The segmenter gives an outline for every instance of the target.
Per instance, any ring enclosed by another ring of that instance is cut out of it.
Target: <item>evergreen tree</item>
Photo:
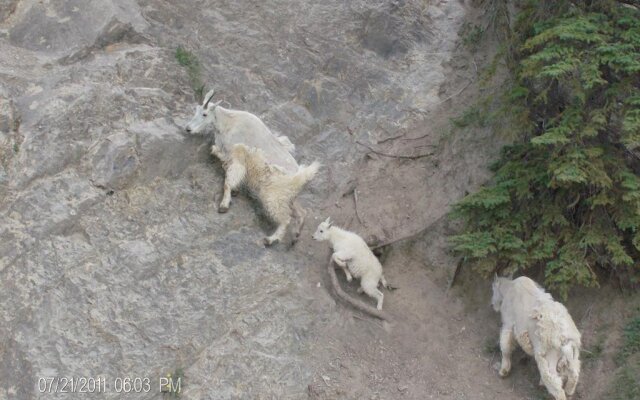
[[[640,7],[613,1],[572,2],[564,1],[532,1],[522,6],[510,40],[513,80],[502,106],[517,140],[503,149],[500,159],[492,166],[495,176],[491,184],[466,197],[454,207],[453,215],[464,220],[465,230],[451,239],[454,250],[458,252],[481,273],[489,275],[496,271],[520,271],[535,267],[544,267],[545,284],[565,297],[572,285],[597,286],[597,269],[610,271],[618,275],[623,282],[634,285],[640,276],[640,91]]]

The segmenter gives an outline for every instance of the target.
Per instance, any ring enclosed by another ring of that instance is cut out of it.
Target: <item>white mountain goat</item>
[[[246,111],[232,110],[219,106],[221,101],[213,103],[212,101],[214,90],[210,90],[204,97],[202,104],[197,106],[194,115],[185,128],[189,134],[199,134],[209,125],[213,124],[218,132],[215,136],[216,145],[227,154],[232,145],[241,143],[251,147],[262,149],[269,164],[277,165],[283,168],[289,173],[295,173],[298,169],[298,165],[291,153],[295,150],[295,147],[287,137],[274,134],[258,117]]]
[[[220,101],[211,103],[214,91],[210,90],[205,96],[202,105],[198,105],[195,114],[185,128],[188,133],[196,134],[202,132],[207,125],[213,124],[217,131],[212,153],[222,161],[225,172],[224,190],[218,211],[223,213],[228,211],[231,201],[231,193],[243,183],[247,184],[260,200],[267,213],[278,225],[275,233],[265,239],[265,244],[270,245],[283,239],[292,216],[296,222],[293,234],[293,242],[297,240],[304,223],[305,212],[294,199],[308,180],[312,179],[318,170],[319,164],[315,162],[308,166],[299,166],[291,153],[295,147],[286,136],[274,135],[258,117],[248,112],[228,109],[219,106]]]
[[[541,381],[555,400],[564,400],[574,394],[580,373],[580,364],[579,355],[581,344],[581,336],[566,308],[555,300],[532,280],[526,277],[520,277],[514,280],[496,277],[493,283],[492,307],[501,313],[502,325],[500,336],[500,344],[502,359],[499,373],[503,378],[509,374],[511,367],[511,354],[517,342],[527,354],[535,358],[541,377]],[[567,383],[563,391],[563,380]]]
[[[316,231],[313,235],[313,239],[320,241],[328,240],[331,244],[333,250],[332,259],[335,263],[344,270],[348,282],[351,282],[353,277],[360,279],[360,284],[359,293],[363,292],[377,300],[377,310],[382,309],[384,295],[378,288],[380,281],[386,289],[388,286],[383,274],[382,267],[379,261],[362,238],[356,234],[333,225],[328,217],[324,222],[320,223]]]
[[[263,240],[266,246],[282,240],[293,216],[296,222],[293,234],[293,241],[297,240],[303,225],[306,213],[295,201],[296,197],[307,182],[314,177],[320,167],[319,163],[315,162],[308,166],[301,165],[295,174],[289,174],[281,167],[268,164],[265,159],[264,152],[260,149],[250,148],[243,144],[236,144],[232,146],[229,154],[225,154],[215,145],[211,147],[212,154],[220,159],[225,167],[226,172],[225,185],[225,195],[227,195],[227,184],[232,191],[244,183],[256,195],[262,204],[267,214],[277,225],[275,232]],[[220,208],[228,208],[230,197],[223,198]]]

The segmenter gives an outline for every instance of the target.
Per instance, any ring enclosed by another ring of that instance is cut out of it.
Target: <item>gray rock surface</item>
[[[3,21],[9,17],[15,10],[17,4],[19,0],[1,0],[0,3],[0,21]]]
[[[488,157],[478,144],[438,148],[444,160],[459,156],[459,163],[439,162],[439,155],[412,161],[376,155],[355,141],[392,154],[417,154],[440,142],[435,128],[442,102],[467,81],[446,82],[453,75],[448,63],[464,13],[464,5],[455,1],[265,1],[1,0],[0,5],[0,351],[0,400],[72,398],[65,394],[39,393],[39,377],[104,377],[108,386],[104,399],[125,398],[112,386],[116,377],[149,377],[152,391],[127,394],[126,399],[159,399],[158,378],[184,369],[184,399],[304,398],[317,367],[331,353],[327,331],[334,326],[336,305],[325,289],[315,287],[324,267],[326,249],[308,239],[318,216],[330,214],[366,234],[388,239],[419,229],[441,218],[450,203],[486,176],[480,168]],[[286,135],[296,144],[299,163],[320,159],[326,167],[302,195],[302,202],[312,210],[301,242],[294,250],[261,248],[259,239],[272,228],[254,209],[256,204],[244,197],[235,198],[229,214],[216,213],[223,177],[220,166],[210,158],[204,138],[182,136],[181,128],[192,113],[194,100],[187,73],[173,57],[179,45],[191,50],[200,60],[204,82],[235,108],[259,114],[273,130]],[[351,182],[357,182],[362,225],[358,225],[352,203],[341,198]],[[379,143],[400,133],[423,140]]]

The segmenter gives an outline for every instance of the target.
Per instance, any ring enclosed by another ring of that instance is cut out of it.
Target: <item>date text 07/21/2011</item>
[[[37,386],[38,392],[43,393],[105,393],[109,392],[122,393],[149,393],[152,389],[152,380],[147,377],[118,377],[114,379],[108,379],[105,377],[42,377],[38,379]],[[180,393],[181,389],[181,377],[173,378],[169,376],[167,377],[161,377],[157,379],[157,387],[159,392],[167,392]]]

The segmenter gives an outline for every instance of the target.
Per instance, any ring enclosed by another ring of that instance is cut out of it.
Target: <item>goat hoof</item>
[[[510,371],[505,369],[500,369],[499,372],[499,376],[504,378],[508,376]]]
[[[226,206],[219,206],[218,211],[218,212],[222,214],[223,213],[227,213],[229,209],[229,207],[228,206],[224,207]]]
[[[267,237],[266,239],[265,237],[263,241],[265,246],[268,247],[272,246],[273,244],[277,242],[277,239],[272,239]]]

